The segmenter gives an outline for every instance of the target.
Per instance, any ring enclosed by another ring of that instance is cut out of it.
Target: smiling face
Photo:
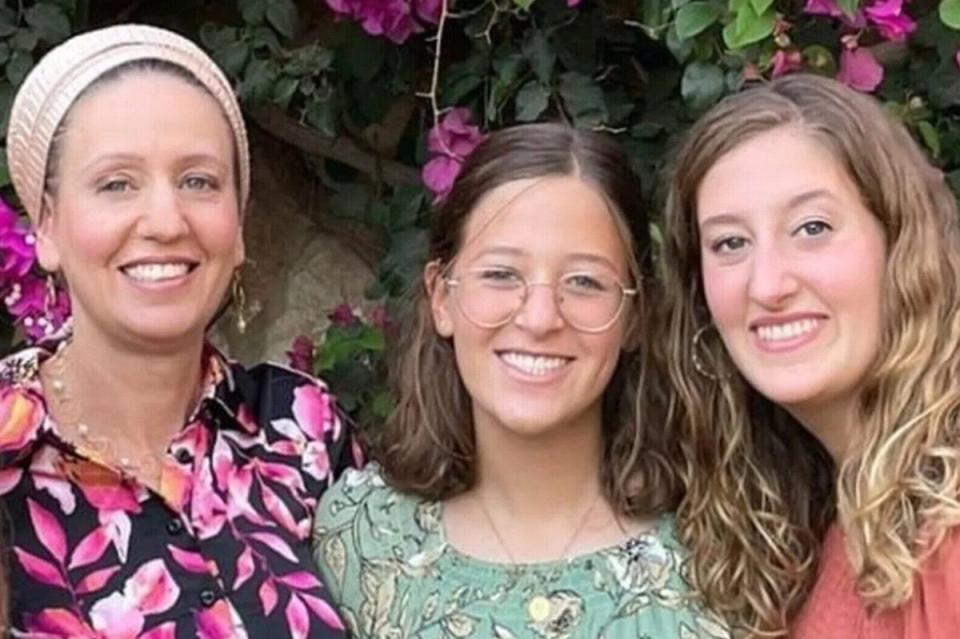
[[[577,273],[587,276],[574,279],[578,284],[612,279],[629,286],[631,280],[623,240],[603,197],[575,176],[518,180],[502,185],[484,197],[469,216],[462,246],[448,275],[461,279],[469,273],[483,273],[499,281],[520,276],[530,284],[527,300],[513,318],[498,328],[485,328],[463,314],[466,301],[454,299],[465,291],[460,287],[433,285],[432,305],[435,325],[441,335],[452,338],[458,371],[471,398],[475,428],[503,428],[524,436],[535,436],[566,427],[600,427],[602,396],[616,366],[631,314],[624,312],[605,331],[588,333],[574,329],[560,314],[551,285],[568,274]]]
[[[201,89],[169,74],[148,71],[131,73],[97,87],[75,104],[69,117],[58,164],[56,195],[46,198],[48,208],[39,228],[38,256],[45,269],[62,272],[69,286],[76,331],[96,331],[106,340],[149,345],[153,348],[200,339],[222,298],[233,271],[242,262],[244,254],[239,216],[231,131],[216,101]]]
[[[831,153],[817,141],[794,127],[781,127],[759,135],[726,153],[707,173],[698,191],[697,206],[701,243],[703,285],[711,317],[733,361],[749,383],[769,399],[785,407],[809,426],[811,416],[845,406],[852,406],[867,370],[877,355],[882,323],[881,304],[886,257],[884,232],[877,218],[865,207],[853,182]]]

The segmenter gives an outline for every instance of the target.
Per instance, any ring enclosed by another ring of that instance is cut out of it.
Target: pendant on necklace
[[[550,616],[551,608],[550,600],[546,597],[542,595],[537,595],[528,601],[527,611],[532,621],[538,623],[544,621]]]

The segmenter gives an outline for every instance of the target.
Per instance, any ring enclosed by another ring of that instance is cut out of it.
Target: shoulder
[[[233,362],[228,362],[232,391],[238,400],[259,424],[267,426],[281,420],[292,419],[307,437],[314,440],[337,439],[341,437],[342,423],[333,397],[324,382],[305,373],[275,363],[262,363],[249,367]]]
[[[0,361],[0,468],[6,467],[17,459],[27,454],[39,437],[44,427],[46,414],[46,409],[39,380],[39,364],[48,353],[40,348],[28,348],[8,355]]]
[[[434,533],[439,531],[439,515],[432,517],[429,513],[439,510],[439,505],[394,489],[385,481],[380,465],[371,462],[361,469],[347,469],[322,497],[316,523],[316,531],[321,532],[354,520],[361,510],[364,516],[356,522],[362,527],[381,532],[388,536],[406,534],[412,528],[419,527],[423,533]]]

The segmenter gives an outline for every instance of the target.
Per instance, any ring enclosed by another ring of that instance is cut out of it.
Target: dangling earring
[[[708,324],[698,329],[694,334],[692,340],[691,357],[694,368],[699,374],[708,379],[715,382],[720,382],[728,377],[725,375],[720,375],[713,372],[707,367],[706,363],[701,355],[701,350],[707,353],[707,349],[703,346],[702,341],[703,337],[710,328],[714,328],[712,324]]]
[[[246,294],[242,284],[240,270],[239,268],[234,271],[232,281],[232,298],[235,305],[236,321],[237,330],[242,334],[246,331],[248,319],[248,312],[246,300]]]
[[[44,314],[48,318],[51,314],[56,304],[57,298],[57,289],[55,279],[53,273],[48,273],[45,279]]]

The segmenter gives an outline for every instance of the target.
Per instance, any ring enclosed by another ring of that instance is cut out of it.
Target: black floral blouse
[[[90,451],[63,441],[45,406],[37,370],[50,352],[33,347],[0,361],[0,498],[4,511],[4,545],[12,590],[13,631],[31,637],[175,639],[344,637],[343,627],[313,569],[310,551],[311,522],[318,497],[342,469],[358,461],[359,454],[346,435],[325,387],[315,379],[281,367],[264,364],[248,370],[229,362],[211,348],[206,350],[204,396],[163,457],[159,490],[150,490]]]

